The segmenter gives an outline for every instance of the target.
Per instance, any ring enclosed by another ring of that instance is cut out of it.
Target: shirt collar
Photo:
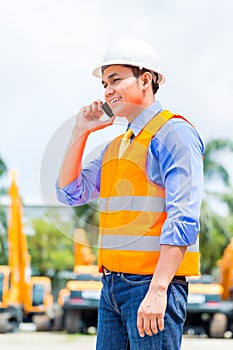
[[[143,111],[143,112],[139,114],[136,118],[129,126],[133,132],[136,137],[145,126],[152,118],[163,110],[162,106],[159,101],[157,101],[154,103]]]

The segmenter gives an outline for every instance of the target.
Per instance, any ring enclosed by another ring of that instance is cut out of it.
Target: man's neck
[[[153,94],[153,98],[148,99],[146,100],[141,104],[136,107],[134,111],[127,116],[126,117],[130,124],[146,109],[150,107],[154,102],[155,104],[155,98]]]

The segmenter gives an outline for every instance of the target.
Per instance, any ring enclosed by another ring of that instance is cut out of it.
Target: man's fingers
[[[140,337],[144,337],[145,334],[149,336],[151,336],[158,333],[158,331],[163,331],[164,329],[164,317],[158,318],[155,317],[151,319],[149,318],[145,318],[139,315],[138,316],[137,322],[137,326],[139,333]]]
[[[101,111],[102,110],[103,102],[100,100],[95,101],[97,102],[98,110]]]
[[[95,101],[93,102],[92,102],[90,106],[91,112],[93,114],[95,114],[98,110],[99,112],[98,107],[98,103],[99,102]]]
[[[151,329],[153,333],[153,334],[157,334],[158,332],[157,319],[155,318],[154,317],[151,321]]]
[[[145,333],[149,336],[152,336],[153,334],[153,333],[151,329],[151,320],[149,318],[145,318],[143,321],[144,325],[144,329]]]
[[[141,337],[144,337],[145,334],[143,324],[143,319],[140,315],[140,311],[138,314],[137,321],[137,326],[139,334]]]
[[[164,330],[164,319],[165,318],[161,317],[157,319],[157,322],[159,330],[162,331]]]
[[[81,109],[82,113],[85,118],[89,116],[98,116],[98,117],[102,115],[103,113],[103,112],[101,108],[103,104],[100,100],[90,103],[92,104],[85,106],[84,105]]]
[[[152,303],[147,303],[146,305],[146,309],[145,309],[143,304],[141,304],[138,310],[137,327],[140,335],[142,338],[145,334],[149,336],[150,336],[164,330],[164,312],[161,312],[163,311],[159,309],[157,313],[156,310],[151,307]]]
[[[90,106],[83,106],[80,111],[82,112],[83,117],[87,118],[86,117],[90,114]]]

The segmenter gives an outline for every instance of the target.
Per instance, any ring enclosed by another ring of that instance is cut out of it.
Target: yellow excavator
[[[230,242],[226,247],[223,254],[222,258],[218,261],[218,265],[220,272],[220,276],[221,284],[223,288],[223,294],[222,296],[223,300],[233,300],[233,237]]]
[[[187,317],[185,325],[185,333],[192,334],[206,334],[210,337],[215,338],[233,338],[233,239],[226,247],[221,258],[217,263],[220,277],[218,282],[214,282],[213,277],[208,275],[203,275],[198,278],[190,278],[189,295],[187,309]]]
[[[18,329],[21,322],[26,319],[34,322],[36,326],[37,330],[46,330],[51,328],[52,321],[48,311],[52,308],[53,302],[53,298],[51,290],[51,282],[48,277],[38,276],[31,276],[30,261],[30,256],[28,250],[26,237],[23,231],[22,222],[22,206],[16,182],[16,171],[11,172],[11,183],[9,193],[11,202],[9,208],[8,241],[8,266],[0,265],[0,333],[5,333],[15,331]]]
[[[98,305],[102,284],[100,280],[101,275],[98,271],[98,267],[94,263],[96,259],[95,255],[92,252],[84,229],[79,228],[74,231],[74,260],[73,279],[68,281],[65,288],[59,291],[58,302],[61,308],[61,329],[64,329],[68,333],[79,333],[86,330],[90,327],[97,327]]]

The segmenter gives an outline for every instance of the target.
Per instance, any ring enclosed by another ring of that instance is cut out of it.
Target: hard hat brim
[[[133,65],[131,61],[122,61],[122,62],[118,60],[116,61],[113,60],[113,61],[106,62],[103,64],[95,68],[92,73],[94,77],[102,78],[102,67],[106,66],[117,65],[129,65],[139,67],[140,69],[144,68],[149,70],[150,71],[157,73],[159,77],[158,83],[161,85],[165,83],[166,82],[166,78],[163,73],[162,73],[158,70],[156,70],[148,65],[144,65],[143,68],[141,64],[133,63]]]

